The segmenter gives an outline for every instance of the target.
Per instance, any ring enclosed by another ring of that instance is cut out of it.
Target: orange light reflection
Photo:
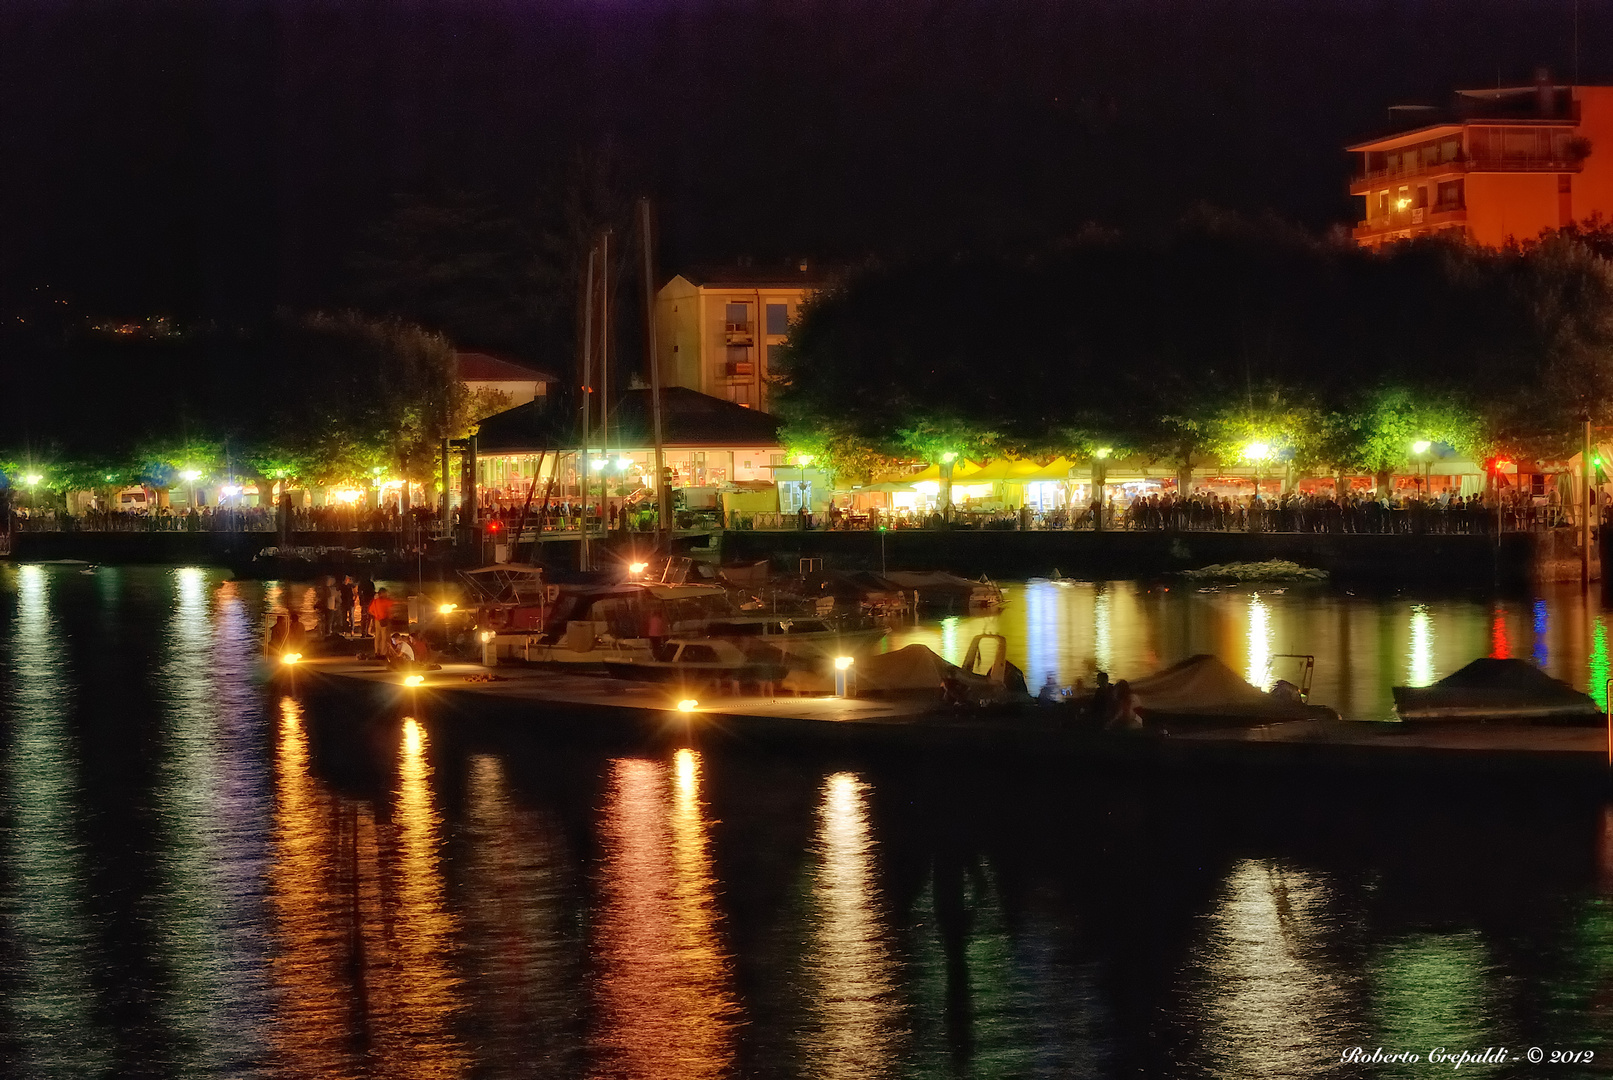
[[[601,1052],[593,1075],[614,1077],[716,1077],[731,1069],[738,1016],[729,961],[718,936],[714,878],[706,841],[708,826],[700,800],[700,757],[691,750],[677,751],[669,793],[667,767],[657,762],[627,759],[615,761],[604,816],[604,906],[596,952],[601,958],[600,995],[595,1041]]]

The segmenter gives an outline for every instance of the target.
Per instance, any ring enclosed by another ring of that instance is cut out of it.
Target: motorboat
[[[1215,656],[1200,653],[1129,683],[1137,713],[1145,728],[1220,728],[1253,727],[1280,722],[1339,719],[1334,709],[1309,703],[1309,673],[1315,665],[1312,657],[1295,657],[1305,662],[1301,684],[1280,681],[1269,692],[1246,682]]]
[[[1427,687],[1392,687],[1396,712],[1402,721],[1480,720],[1570,724],[1603,724],[1605,716],[1594,700],[1522,659],[1484,658],[1475,660],[1453,674]]]
[[[972,580],[941,571],[921,572],[892,571],[881,575],[897,588],[914,594],[920,607],[933,610],[966,611],[973,613],[990,613],[1001,609],[1004,601],[1002,589],[985,576]]]
[[[846,621],[831,618],[745,615],[714,620],[707,623],[704,630],[705,636],[742,642],[758,640],[777,649],[788,658],[811,661],[859,652],[884,637],[888,629],[874,624],[847,625]]]
[[[598,665],[609,657],[649,657],[651,630],[658,621],[667,636],[702,633],[708,622],[734,614],[727,590],[714,584],[627,581],[610,584],[549,583],[540,567],[502,564],[461,574],[476,596],[476,627],[484,649],[491,648],[498,660],[541,664]]]
[[[756,638],[744,639],[744,644],[726,638],[672,638],[647,655],[639,656],[616,655],[603,660],[605,669],[612,677],[641,682],[671,683],[693,690],[726,684],[757,685],[775,684],[784,679],[788,669],[783,654]]]

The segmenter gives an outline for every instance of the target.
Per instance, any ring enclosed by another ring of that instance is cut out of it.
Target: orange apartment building
[[[790,266],[770,268],[744,266],[692,269],[676,276],[659,290],[657,298],[658,355],[665,385],[682,386],[741,405],[766,411],[769,404],[769,376],[773,374],[775,359],[803,302],[827,281],[823,273],[804,261]]]
[[[1480,245],[1496,247],[1600,214],[1613,219],[1613,87],[1555,85],[1543,76],[1534,86],[1459,91],[1450,110],[1407,108],[1397,110],[1416,127],[1347,148],[1362,157],[1349,189],[1365,203],[1352,235],[1361,246],[1372,247],[1421,235],[1454,233]]]

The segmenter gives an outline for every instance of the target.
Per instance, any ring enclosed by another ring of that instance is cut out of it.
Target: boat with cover
[[[606,672],[613,677],[638,682],[671,683],[693,691],[722,684],[761,685],[777,683],[785,677],[787,670],[783,654],[758,638],[735,640],[716,638],[673,638],[642,655],[617,654],[603,660]]]
[[[1308,703],[1308,677],[1298,688],[1290,683],[1278,683],[1270,693],[1246,682],[1214,655],[1198,654],[1130,683],[1137,711],[1146,728],[1219,728],[1250,727],[1291,721],[1339,719],[1335,709]]]
[[[1475,720],[1600,725],[1606,718],[1593,699],[1524,660],[1485,657],[1476,660],[1451,675],[1427,687],[1396,687],[1392,688],[1396,712],[1402,721]]]

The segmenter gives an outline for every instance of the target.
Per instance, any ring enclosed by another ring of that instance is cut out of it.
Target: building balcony
[[[724,366],[724,375],[729,378],[752,378],[755,374],[755,365],[753,361],[728,362]]]
[[[1413,180],[1431,180],[1459,177],[1472,173],[1500,172],[1576,173],[1583,169],[1583,158],[1518,158],[1487,157],[1472,159],[1458,159],[1408,168],[1373,170],[1353,177],[1350,184],[1351,195],[1368,195],[1372,190]]]
[[[1463,208],[1445,208],[1432,207],[1411,209],[1373,218],[1357,224],[1352,231],[1353,238],[1360,243],[1372,244],[1423,235],[1455,227],[1465,227],[1467,220],[1467,210]]]
[[[748,345],[754,343],[754,328],[750,322],[726,322],[725,327],[725,343],[731,345]]]

